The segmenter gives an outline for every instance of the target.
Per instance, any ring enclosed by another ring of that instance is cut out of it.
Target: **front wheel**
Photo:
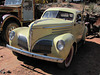
[[[17,23],[13,22],[9,22],[11,23],[6,23],[4,27],[3,33],[2,37],[3,36],[4,41],[9,42],[9,33],[14,29],[18,27],[19,27]]]
[[[61,69],[68,68],[70,65],[73,57],[74,51],[74,47],[72,46],[69,53],[67,57],[64,61],[63,63],[58,63],[58,67],[63,68]]]

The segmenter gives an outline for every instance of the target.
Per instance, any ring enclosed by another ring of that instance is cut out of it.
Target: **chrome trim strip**
[[[58,58],[47,56],[34,53],[33,53],[19,49],[11,46],[7,44],[6,47],[10,49],[11,49],[11,50],[16,52],[30,57],[34,57],[35,58],[44,60],[54,62],[61,63],[65,60],[61,58]]]
[[[32,34],[31,34],[32,32],[32,28],[35,23],[32,23],[32,24],[29,31],[29,46],[31,49],[31,42]]]
[[[64,25],[62,26],[57,26],[45,27],[42,28],[59,28],[64,27],[71,26],[73,25]]]

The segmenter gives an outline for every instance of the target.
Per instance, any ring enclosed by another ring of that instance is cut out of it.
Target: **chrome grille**
[[[51,53],[52,41],[48,40],[42,40],[38,42],[37,42],[32,51],[32,52],[41,53],[47,54]]]
[[[18,40],[18,45],[23,48],[26,49],[28,49],[27,40],[25,36],[19,35]]]

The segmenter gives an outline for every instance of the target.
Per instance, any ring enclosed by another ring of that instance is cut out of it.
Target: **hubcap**
[[[6,40],[8,43],[9,39],[9,33],[13,30],[19,26],[15,23],[12,23],[8,25],[6,32]]]

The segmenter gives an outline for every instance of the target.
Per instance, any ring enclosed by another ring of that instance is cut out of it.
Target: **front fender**
[[[28,42],[29,29],[28,27],[20,27],[13,30],[15,32],[15,36],[13,40],[10,40],[9,38],[9,44],[14,47],[19,48],[18,43],[18,37],[21,36],[25,37],[27,40]]]
[[[21,24],[20,20],[15,16],[10,14],[6,14],[2,16],[2,22],[1,27],[3,27],[3,25],[8,21],[6,20],[10,20],[12,17],[14,21],[15,20],[19,22]]]
[[[58,36],[54,38],[53,43],[54,44],[52,48],[52,54],[56,56],[57,57],[65,59],[68,55],[70,51],[70,49],[74,42],[76,42],[76,41],[73,35],[69,33],[65,33],[67,34],[63,34]],[[57,48],[57,43],[59,40],[63,40],[65,42],[65,46],[63,50],[61,51],[60,52]]]

